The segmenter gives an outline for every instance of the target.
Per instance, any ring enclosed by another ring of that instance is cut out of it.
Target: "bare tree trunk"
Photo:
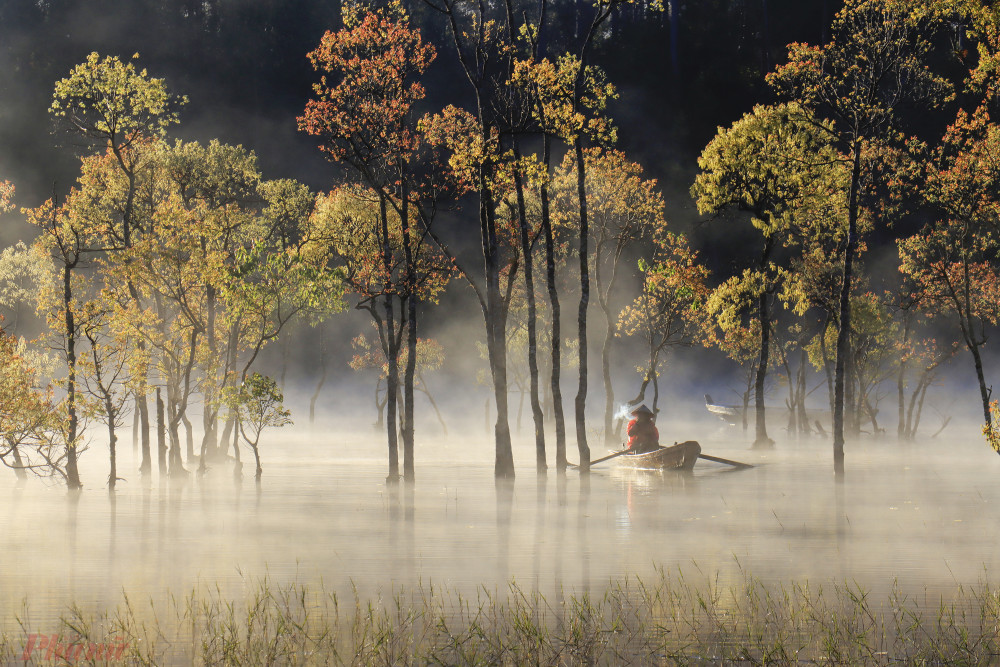
[[[444,435],[448,436],[448,429],[436,401],[433,396],[427,388],[427,384],[421,373],[418,372],[418,378],[419,383],[418,387],[421,392],[425,394],[435,412],[437,420],[438,420],[442,428]]]
[[[315,420],[315,410],[316,404],[328,375],[328,369],[326,355],[326,338],[322,329],[320,331],[320,364],[321,376],[310,398],[309,417],[309,423],[313,424]]]
[[[758,306],[761,331],[760,338],[760,349],[754,385],[755,395],[755,436],[754,447],[768,447],[773,445],[773,441],[767,436],[764,398],[765,382],[769,358],[770,338],[770,319],[768,305],[768,295],[766,290],[760,295]]]
[[[387,391],[387,420],[386,425],[389,455],[389,472],[387,478],[388,484],[396,483],[399,478],[397,428],[398,349],[396,345],[394,311],[392,300],[390,272],[392,268],[389,240],[388,223],[385,197],[380,195],[380,208],[381,238],[383,258],[383,268],[387,275],[385,287],[384,305],[386,321],[386,355],[388,366]]]
[[[8,442],[13,455],[15,464],[14,469],[17,479],[21,481],[27,479],[27,474],[24,467],[24,463],[17,445]]]
[[[185,429],[186,443],[186,456],[188,461],[193,461],[195,456],[194,451],[194,440],[192,424],[185,414],[182,413],[181,419]]]
[[[493,387],[494,401],[497,412],[494,428],[495,448],[495,477],[499,479],[514,479],[514,469],[509,421],[505,306],[500,291],[500,255],[495,216],[495,202],[490,188],[486,185],[490,180],[484,167],[481,174],[480,205],[480,230],[486,280],[486,297],[484,307],[484,316],[487,332],[487,347]]]
[[[806,350],[800,344],[800,357],[798,373],[798,384],[797,407],[799,415],[798,420],[799,431],[803,434],[810,434],[812,431],[809,421],[806,409],[807,381],[807,376],[806,376],[808,359]]]
[[[613,444],[613,424],[615,397],[611,374],[611,348],[614,337],[614,323],[608,313],[605,307],[606,326],[605,337],[602,348],[602,372],[605,391],[604,434],[605,444]]]
[[[147,393],[148,388],[144,383],[137,391],[136,406],[139,413],[140,422],[141,452],[142,452],[140,470],[141,475],[147,475],[151,473],[152,463],[149,410],[149,405]]]
[[[853,275],[853,261],[857,243],[857,225],[861,162],[861,145],[859,141],[855,141],[853,152],[852,174],[849,203],[847,240],[845,249],[843,282],[840,297],[840,327],[838,332],[834,395],[833,436],[834,471],[837,478],[844,478],[844,413],[845,385],[851,325],[851,312],[850,299]]]
[[[70,489],[77,489],[82,488],[77,465],[77,457],[78,419],[76,407],[76,354],[75,350],[76,336],[73,308],[73,301],[71,281],[72,267],[68,264],[63,271],[65,334],[66,356],[68,371],[66,387],[67,397],[68,429],[66,447],[66,466],[67,484]]]
[[[528,310],[527,319],[528,349],[528,361],[530,381],[530,399],[535,435],[536,469],[537,473],[544,473],[547,468],[545,447],[544,418],[539,397],[539,377],[537,355],[536,308],[533,272],[533,259],[524,199],[522,179],[519,166],[514,170],[514,174],[519,224],[519,231],[523,261],[523,273]],[[520,161],[520,153],[517,141],[515,139],[514,148],[515,159]]]
[[[230,437],[232,434],[235,427],[235,418],[233,414],[228,414],[220,438],[221,447],[219,452],[220,458],[224,458],[228,454],[228,450],[230,445]]]
[[[116,454],[117,438],[115,424],[115,412],[109,401],[105,400],[105,409],[107,413],[108,422],[109,444],[109,466],[110,468],[108,482],[109,490],[114,492],[117,479],[117,465]]]
[[[167,455],[166,432],[166,426],[164,416],[164,406],[160,387],[156,387],[156,404],[157,438],[159,473],[161,477],[167,475]]]
[[[543,234],[545,239],[546,265],[546,280],[552,318],[550,335],[551,357],[550,389],[554,416],[556,439],[556,470],[563,474],[567,468],[565,420],[561,390],[561,329],[560,325],[561,311],[556,282],[555,257],[555,244],[551,225],[548,190],[544,180],[540,188],[541,221]],[[543,163],[547,174],[550,166],[551,152],[551,139],[547,134],[543,139]]]
[[[578,343],[579,377],[578,390],[575,401],[575,421],[578,451],[580,459],[579,466],[581,473],[588,474],[590,467],[590,449],[587,441],[586,424],[586,402],[588,390],[588,358],[587,315],[590,293],[589,258],[588,246],[589,234],[586,188],[586,167],[583,152],[582,138],[578,136],[574,143],[574,147],[577,166],[577,194],[579,202],[580,227],[579,232],[579,255],[581,295],[578,312]]]
[[[207,461],[215,457],[218,447],[218,408],[215,404],[215,400],[214,395],[210,400],[209,396],[205,396],[205,406],[203,416],[203,434],[200,454],[199,471],[204,472],[206,469]]]
[[[401,228],[403,239],[406,277],[407,331],[407,361],[404,374],[404,384],[403,463],[403,476],[405,481],[411,483],[415,480],[414,459],[415,435],[414,430],[414,382],[417,359],[417,302],[415,261],[412,254],[410,232],[407,182],[405,174],[402,179],[401,214]]]

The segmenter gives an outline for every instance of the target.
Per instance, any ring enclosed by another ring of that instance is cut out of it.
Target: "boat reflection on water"
[[[653,514],[665,511],[664,505],[672,498],[678,495],[697,492],[698,478],[689,471],[638,468],[618,466],[611,473],[611,477],[623,491],[624,503],[619,507],[618,528],[629,529],[637,524],[641,524]]]

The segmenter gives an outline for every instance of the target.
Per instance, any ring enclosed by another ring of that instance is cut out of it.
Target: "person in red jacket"
[[[634,418],[627,424],[627,433],[629,437],[627,448],[634,453],[642,453],[656,450],[659,446],[659,434],[654,422],[655,416],[645,405],[641,405],[630,413]]]

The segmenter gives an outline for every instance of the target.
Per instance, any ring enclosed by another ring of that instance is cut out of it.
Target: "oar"
[[[699,458],[729,465],[739,468],[753,468],[753,465],[710,455],[699,453]]]
[[[591,466],[608,460],[622,455],[627,453],[631,450],[625,449],[614,453],[599,459],[590,462]],[[566,464],[570,467],[575,468],[579,468],[579,464]]]

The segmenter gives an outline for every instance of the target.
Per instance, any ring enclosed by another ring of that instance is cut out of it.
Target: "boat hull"
[[[618,457],[621,466],[636,469],[689,471],[693,469],[701,451],[700,444],[696,441],[687,441],[668,447],[662,447],[655,451],[638,454],[628,454]]]

